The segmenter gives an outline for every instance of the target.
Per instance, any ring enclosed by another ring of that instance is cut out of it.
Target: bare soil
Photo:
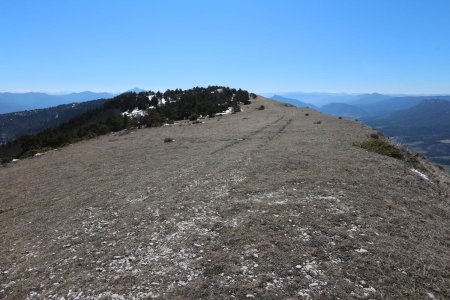
[[[369,152],[354,145],[368,139],[373,130],[357,122],[321,114],[313,110],[289,107],[259,97],[241,113],[206,119],[200,125],[185,121],[168,126],[116,133],[76,144],[0,168],[0,299],[213,299],[450,299],[450,192],[448,175],[424,160],[419,171],[430,178],[425,179],[403,161]]]

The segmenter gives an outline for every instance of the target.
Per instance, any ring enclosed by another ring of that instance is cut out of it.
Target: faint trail
[[[272,135],[269,136],[268,139],[270,141],[272,140],[283,132],[292,121],[292,119],[290,119]]]
[[[227,149],[234,146],[239,143],[250,139],[263,132],[268,128],[275,125],[285,118],[284,113],[283,115],[274,121],[269,123],[265,125],[253,132],[239,139],[237,139],[228,144],[225,145],[211,152],[210,154],[213,155],[217,153]],[[291,120],[290,119],[289,124]]]

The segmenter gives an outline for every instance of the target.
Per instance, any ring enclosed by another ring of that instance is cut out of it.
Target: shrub
[[[342,119],[342,116],[339,116],[338,119]]]
[[[319,121],[315,121],[317,122],[314,122],[314,124],[321,124],[323,122]]]
[[[250,93],[249,95],[251,99],[256,99],[257,97],[258,96],[254,93]]]
[[[164,143],[170,143],[174,141],[174,139],[168,137],[164,139]]]
[[[198,119],[198,115],[194,113],[190,115],[189,118],[190,121],[194,121]]]
[[[191,123],[193,124],[201,124],[202,122],[198,120],[196,120]]]
[[[157,127],[161,126],[164,122],[165,121],[164,116],[160,113],[152,110],[144,117],[143,118],[143,124],[144,124],[148,127]]]
[[[11,162],[12,159],[10,158],[2,158],[0,159],[0,163],[1,165],[5,165],[10,162]]]
[[[378,132],[373,132],[375,133],[371,133],[370,136],[371,138],[376,139],[384,138],[384,135],[382,133]]]
[[[364,142],[360,144],[360,147],[367,150],[368,151],[392,157],[399,159],[403,159],[405,157],[404,156],[401,150],[387,141],[386,140],[378,139],[373,139],[375,140],[364,141]]]
[[[44,153],[49,151],[53,149],[50,147],[35,147],[37,148],[33,148],[20,155],[21,158],[25,158],[34,156],[39,153]]]
[[[262,105],[257,109],[259,110],[263,110],[266,108],[264,107],[266,106]]]
[[[305,116],[309,116],[309,113],[305,113]]]

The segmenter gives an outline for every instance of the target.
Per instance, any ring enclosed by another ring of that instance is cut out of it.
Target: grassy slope
[[[203,124],[191,125],[187,122],[159,128],[142,129],[128,134],[118,133],[79,143],[37,158],[24,160],[0,169],[0,275],[0,298],[17,299],[38,293],[40,297],[63,296],[70,299],[82,292],[82,296],[110,297],[114,294],[128,298],[197,298],[223,299],[232,297],[299,298],[425,298],[428,292],[441,299],[450,297],[449,284],[449,177],[426,163],[424,171],[432,180],[424,181],[400,160],[369,152],[353,145],[365,140],[372,131],[359,123],[323,115],[308,109],[291,108],[259,98],[242,113],[204,120]],[[162,142],[167,136],[175,140],[171,143]],[[256,109],[265,104],[266,110]]]

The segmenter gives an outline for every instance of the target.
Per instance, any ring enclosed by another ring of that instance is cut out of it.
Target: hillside
[[[5,141],[11,141],[23,135],[35,134],[45,129],[55,127],[70,120],[71,119],[88,111],[96,108],[104,104],[106,100],[103,99],[84,102],[60,105],[55,107],[9,113],[5,114],[0,114],[0,135],[4,136]]]
[[[404,161],[370,152],[357,146],[375,131],[359,123],[322,114],[311,109],[290,107],[259,97],[239,113],[203,119],[197,125],[187,120],[161,127],[119,131],[78,143],[0,168],[0,299],[227,299],[449,299],[450,183],[449,176],[420,158],[413,165]]]
[[[2,162],[8,161],[14,158],[23,158],[72,143],[113,132],[136,127],[156,127],[172,123],[177,120],[189,119],[193,121],[202,116],[214,116],[227,111],[228,113],[240,111],[240,106],[250,104],[250,97],[247,91],[217,86],[210,86],[206,88],[195,87],[187,90],[168,90],[163,93],[148,91],[136,93],[132,92],[127,92],[105,101],[84,104],[85,112],[72,118],[65,118],[65,122],[57,126],[35,133],[21,136],[10,143],[0,148],[0,158]],[[51,118],[44,126],[53,121],[59,108],[46,109],[42,116]],[[18,125],[18,129],[38,131],[38,128],[29,129],[28,123]],[[71,115],[76,107],[61,109]],[[14,116],[9,121],[16,124]],[[37,115],[39,122],[42,114]]]

